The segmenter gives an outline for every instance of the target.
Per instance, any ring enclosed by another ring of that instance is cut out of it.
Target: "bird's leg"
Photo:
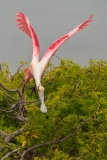
[[[21,109],[22,115],[23,117],[24,110],[25,112],[24,103],[24,93],[25,83],[22,88],[22,105]]]
[[[32,90],[29,96],[31,96],[34,91],[35,93],[36,89],[36,83],[32,88]]]

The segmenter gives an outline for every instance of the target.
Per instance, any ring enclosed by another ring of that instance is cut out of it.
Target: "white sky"
[[[43,0],[45,1],[35,0],[29,1],[19,0],[15,1],[11,0],[8,1],[4,0],[0,0],[0,63],[8,63],[10,67],[11,72],[14,73],[18,67],[20,60],[28,61],[30,63],[32,55],[32,46],[31,39],[25,34],[17,28],[15,20],[17,11],[21,11],[28,17],[32,26],[36,32],[38,36],[41,49],[41,57],[47,49],[51,44],[54,41],[67,33],[73,29],[85,20],[92,14],[94,14],[93,21],[90,25],[83,30],[79,32],[73,36],[67,41],[57,50],[56,55],[62,58],[71,59],[80,65],[87,65],[90,58],[95,59],[107,59],[107,1],[105,0],[100,1],[92,0],[88,1],[84,0],[78,1],[80,0],[53,0],[55,1],[49,0]],[[59,61],[55,56],[50,60],[56,65],[58,65]]]

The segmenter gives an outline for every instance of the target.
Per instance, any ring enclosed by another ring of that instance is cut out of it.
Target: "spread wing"
[[[87,20],[82,23],[73,30],[64,36],[56,40],[48,49],[45,53],[41,61],[42,64],[43,62],[44,66],[45,67],[51,58],[55,53],[60,46],[73,35],[77,32],[83,29],[87,26],[89,25],[89,24],[92,20],[93,15],[91,15]]]
[[[34,30],[30,24],[29,20],[22,12],[18,12],[16,15],[16,20],[18,28],[24,32],[32,39],[33,47],[33,57],[36,57],[37,59],[38,60],[40,52],[40,48],[38,38]]]

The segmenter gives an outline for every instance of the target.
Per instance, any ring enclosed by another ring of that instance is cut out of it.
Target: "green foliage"
[[[37,91],[30,96],[31,90],[28,88],[31,87],[36,83],[34,81],[27,83],[25,90],[25,101],[30,102],[25,104],[26,112],[23,117],[28,117],[28,122],[19,122],[15,120],[11,112],[5,112],[4,110],[9,110],[12,108],[10,106],[17,103],[17,101],[22,102],[17,92],[10,92],[0,87],[0,118],[1,120],[0,125],[0,129],[5,132],[9,134],[17,130],[22,127],[26,127],[26,131],[17,136],[16,137],[16,143],[9,142],[10,146],[4,142],[2,136],[0,139],[0,146],[5,148],[0,154],[1,158],[9,149],[12,150],[20,147],[22,149],[19,151],[21,155],[25,149],[31,147],[35,145],[46,143],[57,139],[61,140],[59,142],[37,148],[37,149],[32,150],[34,160],[40,160],[38,159],[48,160],[52,159],[53,160],[73,160],[78,159],[91,160],[89,159],[96,160],[101,159],[106,160],[107,154],[106,152],[107,148],[107,96],[107,62],[102,60],[100,61],[94,60],[90,60],[89,65],[84,67],[82,67],[75,63],[69,60],[64,60],[62,59],[59,66],[55,67],[50,63],[48,67],[44,77],[42,79],[42,85],[45,86],[45,103],[49,111],[45,114],[41,113],[38,105],[40,101],[38,96]],[[24,77],[24,70],[20,68],[16,74],[10,80],[7,75],[6,65],[4,65],[0,74],[0,83],[6,87],[11,90],[17,88],[20,90],[22,86]],[[64,140],[63,138],[70,135],[72,136]],[[21,62],[21,66],[25,63]],[[14,156],[18,156],[15,152]]]

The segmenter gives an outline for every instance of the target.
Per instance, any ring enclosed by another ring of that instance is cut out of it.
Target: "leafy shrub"
[[[56,67],[51,64],[50,63],[48,67],[44,77],[42,79],[42,83],[45,88],[45,101],[48,111],[46,114],[41,113],[39,107],[40,103],[37,91],[30,96],[31,91],[32,90],[28,89],[33,87],[35,83],[34,81],[30,81],[26,86],[25,91],[25,105],[26,111],[23,118],[20,111],[21,101],[21,97],[19,93],[21,89],[23,82],[24,76],[24,72],[21,67],[17,72],[12,78],[8,78],[9,70],[7,75],[6,65],[2,66],[2,70],[0,73],[0,116],[1,120],[0,127],[0,134],[1,136],[0,141],[1,151],[0,156],[3,157],[9,153],[13,151],[10,155],[10,159],[16,159],[22,157],[22,159],[32,159],[37,160],[41,159],[46,160],[61,160],[59,159],[70,160],[81,159],[88,160],[92,159],[93,160],[101,159],[106,160],[107,152],[106,154],[107,144],[107,101],[107,62],[102,60],[100,61],[94,60],[90,60],[88,66],[82,67],[75,63],[69,60],[65,60],[61,59],[60,65]],[[16,106],[15,110],[11,110],[13,105],[17,105]],[[13,136],[10,140],[6,141],[6,138]],[[21,122],[17,117],[17,115],[22,118]],[[19,131],[17,135],[12,134],[16,131]],[[11,91],[17,88],[17,91]],[[5,90],[7,88],[10,90]],[[4,85],[6,88],[3,88]],[[21,65],[23,66],[23,62]],[[18,149],[18,151],[14,151]],[[18,130],[23,129],[20,131]]]

